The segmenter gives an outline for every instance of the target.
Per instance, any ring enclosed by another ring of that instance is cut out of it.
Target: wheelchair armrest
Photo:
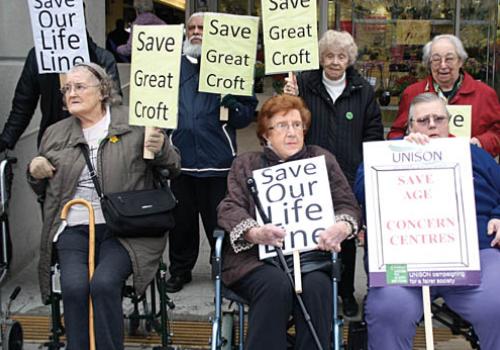
[[[225,233],[222,229],[218,228],[216,228],[213,233],[213,237],[216,239],[215,246],[215,250],[214,255],[215,253],[215,258],[220,258],[222,255],[222,246]]]

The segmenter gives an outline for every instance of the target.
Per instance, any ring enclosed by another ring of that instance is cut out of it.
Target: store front
[[[451,33],[460,37],[470,57],[464,67],[471,75],[496,88],[500,93],[500,45],[498,20],[500,9],[498,0],[318,0],[318,26],[320,34],[329,28],[349,31],[354,37],[359,49],[357,68],[373,85],[377,92],[389,91],[393,97],[388,103],[386,110],[393,110],[399,95],[406,86],[426,75],[426,69],[421,65],[422,46],[436,34]],[[260,0],[155,0],[155,11],[169,23],[182,23],[191,12],[208,11],[260,16]],[[132,0],[107,0],[107,27],[109,32],[116,18],[132,13]],[[283,3],[289,0],[275,0]]]

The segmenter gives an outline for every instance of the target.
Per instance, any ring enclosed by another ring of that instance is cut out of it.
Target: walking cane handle
[[[89,211],[89,224],[90,222],[94,223],[94,213],[93,208],[90,202],[84,199],[76,198],[78,199],[73,199],[67,202],[64,206],[61,212],[60,218],[63,220],[66,220],[69,210],[73,205],[80,204],[86,206]]]

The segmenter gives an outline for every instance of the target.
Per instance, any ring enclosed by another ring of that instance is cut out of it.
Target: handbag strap
[[[103,196],[100,185],[98,179],[96,170],[94,168],[90,159],[89,152],[87,145],[83,144],[80,144],[80,146],[89,170],[89,174],[94,184],[94,186],[99,197],[100,198],[104,197]]]

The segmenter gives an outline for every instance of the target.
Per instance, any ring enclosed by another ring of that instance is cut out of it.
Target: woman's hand
[[[33,158],[29,165],[29,171],[32,177],[38,180],[41,180],[46,178],[50,178],[53,176],[56,169],[45,157],[41,156],[36,156],[38,157]]]
[[[500,219],[498,219],[494,218],[489,221],[487,227],[487,231],[488,235],[495,235],[491,243],[491,247],[495,247],[496,246],[500,247]]]
[[[350,224],[344,221],[339,221],[328,228],[320,234],[318,242],[318,249],[328,251],[341,252],[341,242],[345,240],[349,235],[352,228]]]
[[[298,87],[297,80],[295,74],[292,74],[292,77],[286,77],[285,80],[284,93],[290,95],[294,96],[298,96],[299,90],[298,92]]]
[[[426,135],[418,132],[413,132],[415,133],[410,133],[410,134],[404,137],[404,140],[421,145],[425,145],[425,144],[429,143],[430,139],[429,136]]]
[[[284,239],[286,232],[283,228],[276,226],[272,224],[266,224],[266,225],[249,229],[243,236],[245,240],[251,243],[257,244],[261,244],[272,245],[278,247],[282,247]]]
[[[151,128],[151,130],[148,135],[145,141],[145,148],[154,153],[154,154],[158,154],[161,150],[163,146],[165,139],[165,138],[164,134],[160,128]]]

